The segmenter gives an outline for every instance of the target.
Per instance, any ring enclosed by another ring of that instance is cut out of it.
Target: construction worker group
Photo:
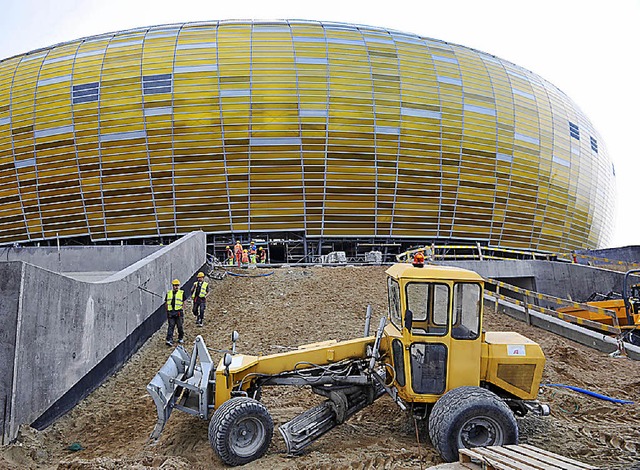
[[[183,344],[184,340],[184,302],[186,301],[185,292],[180,287],[181,282],[177,279],[172,280],[172,288],[167,293],[165,297],[165,302],[168,325],[166,337],[166,344],[173,347],[174,332],[177,326],[178,334],[178,343]],[[191,291],[191,298],[193,305],[192,312],[196,320],[196,326],[201,327],[203,326],[207,295],[209,294],[209,284],[204,280],[205,276],[203,272],[199,272],[197,276],[197,280],[193,285]]]
[[[244,249],[240,241],[238,240],[232,249],[230,246],[226,246],[226,264],[230,266],[236,265],[239,267],[245,267],[251,264],[255,265],[259,262],[263,264],[267,262],[267,251],[261,247],[256,247],[255,241],[251,241],[248,249]]]

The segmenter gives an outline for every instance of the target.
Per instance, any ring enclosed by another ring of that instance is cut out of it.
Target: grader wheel
[[[272,419],[264,405],[254,399],[243,397],[237,397],[224,402],[214,413],[209,425],[208,433],[210,444],[221,459],[227,464],[233,466],[242,465],[262,457],[266,453],[272,438],[274,425]]]
[[[437,401],[432,410],[429,419],[429,432],[432,443],[446,462],[453,462],[458,460],[458,452],[460,448],[467,448],[516,444],[518,440],[518,428],[514,415],[508,406],[496,395],[491,391],[478,387],[465,386],[454,389],[448,392]]]

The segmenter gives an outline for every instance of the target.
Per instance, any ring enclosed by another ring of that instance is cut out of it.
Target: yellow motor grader
[[[263,457],[272,439],[274,425],[268,410],[260,401],[262,387],[283,385],[306,386],[326,399],[323,403],[300,414],[279,428],[290,454],[298,454],[315,440],[387,393],[402,409],[427,422],[431,441],[445,461],[457,460],[459,448],[514,444],[518,441],[518,427],[515,416],[523,416],[530,411],[539,415],[548,415],[550,409],[536,400],[545,360],[540,346],[522,335],[512,332],[486,332],[482,331],[483,279],[476,273],[458,268],[396,264],[387,269],[389,312],[381,319],[376,335],[369,335],[370,310],[367,317],[363,337],[339,342],[332,340],[301,346],[294,350],[266,356],[236,354],[237,331],[232,334],[232,347],[215,367],[202,336],[197,336],[191,355],[179,345],[147,387],[157,407],[158,421],[150,438],[158,439],[173,409],[182,410],[209,422],[208,438],[217,455],[228,465],[241,465]]]

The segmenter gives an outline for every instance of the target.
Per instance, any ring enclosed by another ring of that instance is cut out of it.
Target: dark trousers
[[[206,307],[206,301],[204,300],[199,300],[195,299],[193,303],[193,313],[196,317],[196,322],[198,323],[202,323],[204,318],[204,315]]]
[[[184,336],[183,321],[183,315],[180,311],[179,314],[174,316],[170,314],[168,316],[168,328],[167,333],[166,340],[172,342],[175,328],[177,325],[178,333],[178,339],[182,340]]]

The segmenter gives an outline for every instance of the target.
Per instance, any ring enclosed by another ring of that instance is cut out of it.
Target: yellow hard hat
[[[261,247],[258,248],[259,251],[264,249]]]
[[[249,251],[245,249],[242,251],[246,253]]]
[[[172,285],[180,285],[180,281],[178,279],[174,279],[172,282]]]
[[[226,246],[226,249],[229,249],[230,247],[231,246]]]
[[[197,275],[198,278],[203,277],[206,275],[202,272],[199,272]]]

